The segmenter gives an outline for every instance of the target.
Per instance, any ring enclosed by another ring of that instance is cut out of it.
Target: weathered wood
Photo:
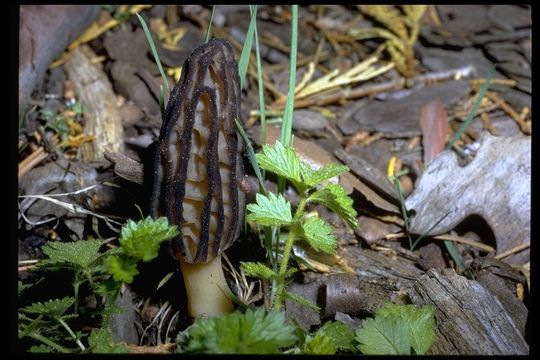
[[[508,314],[497,297],[483,287],[480,283],[458,275],[451,269],[435,270],[431,269],[416,282],[408,292],[413,303],[418,306],[429,304],[433,305],[435,309],[437,339],[428,353],[432,354],[451,355],[453,354],[466,355],[529,354],[529,348],[519,328]]]
[[[398,287],[412,286],[412,283],[421,276],[424,272],[416,267],[414,263],[402,257],[397,257],[393,258],[385,255],[379,252],[366,249],[362,249],[358,247],[348,247],[344,249],[343,255],[348,263],[355,271],[359,275],[368,278],[372,278],[381,277],[399,281]]]
[[[90,60],[96,56],[88,46],[84,45],[73,51],[72,57],[66,62],[65,66],[68,76],[72,82],[77,95],[83,106],[85,123],[84,133],[95,136],[94,142],[82,144],[79,150],[79,156],[85,161],[104,161],[104,151],[121,152],[123,148],[123,130],[119,110],[116,104],[116,97],[106,74]]]

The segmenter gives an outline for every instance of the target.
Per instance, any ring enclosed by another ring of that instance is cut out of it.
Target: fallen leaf
[[[446,138],[449,133],[450,128],[449,127],[447,114],[443,104],[439,97],[421,107],[420,126],[422,133],[422,139],[424,159],[424,164],[428,164],[433,159],[444,149]]]
[[[447,233],[470,215],[479,215],[485,220],[493,232],[496,241],[497,255],[516,246],[530,242],[531,138],[523,136],[515,137],[495,137],[484,132],[480,139],[480,148],[474,160],[465,167],[459,167],[455,153],[451,151],[444,151],[429,164],[419,181],[415,190],[406,200],[406,209],[416,211],[415,216],[411,218],[410,229],[411,233],[433,235]],[[522,264],[530,260],[529,249],[507,257],[509,263]],[[447,214],[449,215],[440,221]]]

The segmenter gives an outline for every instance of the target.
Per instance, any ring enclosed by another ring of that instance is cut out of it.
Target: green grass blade
[[[478,111],[482,100],[486,93],[493,77],[494,71],[493,65],[488,72],[485,82],[482,85],[479,91],[476,99],[471,110],[462,124],[451,140],[448,144],[445,149],[447,150],[451,149],[456,142],[457,142],[471,122],[474,117]]]
[[[454,242],[448,240],[444,240],[444,243],[447,250],[461,273],[465,274],[468,278],[472,279],[473,275],[467,267],[464,262]]]
[[[261,143],[266,145],[266,115],[265,110],[264,91],[262,74],[263,74],[258,37],[257,28],[255,25],[254,35],[255,39],[256,54],[258,85],[259,104],[259,108],[261,127]],[[256,10],[254,5],[250,7],[252,13]],[[264,170],[263,172],[263,179],[264,177]]]
[[[298,5],[292,5],[292,14],[291,37],[290,71],[289,82],[289,89],[287,97],[287,101],[285,107],[283,119],[280,136],[280,142],[285,145],[290,146],[291,144],[294,103],[294,95],[296,75],[297,51],[298,29]]]
[[[388,178],[393,184],[399,196],[400,205],[401,209],[402,216],[404,220],[405,230],[407,237],[409,241],[409,249],[413,249],[413,244],[411,236],[409,229],[409,220],[406,207],[404,196],[404,192],[399,179],[400,176],[405,174],[406,172],[394,175]]]
[[[428,233],[432,231],[435,227],[447,217],[451,212],[447,212],[442,218],[437,221],[434,225],[430,227],[426,233],[424,233],[419,237],[418,237],[412,245],[410,249],[411,251],[415,251],[414,250],[420,241],[427,236]]]
[[[239,121],[235,118],[235,123],[237,130],[245,144],[249,160],[251,164],[259,182],[260,187],[262,191],[261,191],[264,195],[268,194],[264,186],[264,182],[263,178],[261,174],[261,170],[255,156],[255,153],[250,141],[245,131]]]
[[[254,9],[251,14],[251,18],[246,36],[243,47],[241,55],[239,61],[239,73],[240,77],[241,89],[243,89],[247,72],[252,45],[256,22],[256,18],[257,10],[255,5]]]
[[[292,5],[291,43],[290,65],[289,88],[280,133],[280,142],[285,145],[291,146],[292,140],[292,127],[294,104],[294,94],[296,78],[297,47],[298,29],[298,5]],[[283,194],[285,187],[285,179],[279,176],[278,181],[278,193]]]
[[[209,39],[210,39],[211,29],[212,24],[215,10],[216,5],[213,5],[212,8],[211,14],[208,26],[205,37],[205,43],[208,43]]]
[[[155,60],[161,75],[165,89],[167,94],[170,94],[170,89],[168,81],[160,61],[160,59],[149,29],[144,19],[137,13],[136,14],[142,26],[148,42],[150,46]]]

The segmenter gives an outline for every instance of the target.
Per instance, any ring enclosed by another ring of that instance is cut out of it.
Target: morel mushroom
[[[151,206],[152,216],[167,216],[170,222],[178,225],[180,234],[172,243],[173,252],[180,264],[187,292],[189,314],[194,317],[204,314],[212,316],[233,310],[233,304],[224,291],[227,287],[221,265],[221,255],[238,237],[244,217],[245,195],[239,188],[239,180],[243,179],[244,173],[241,155],[243,150],[234,125],[235,119],[239,119],[241,94],[237,63],[231,45],[223,39],[214,39],[194,50],[184,64],[180,80],[172,91],[166,110],[155,154],[155,175]]]

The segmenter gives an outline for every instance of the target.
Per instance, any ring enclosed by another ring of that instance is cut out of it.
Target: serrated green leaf
[[[349,170],[347,166],[343,165],[333,164],[328,164],[317,170],[313,170],[307,163],[302,162],[301,167],[301,175],[304,183],[310,187],[314,187],[318,185],[324,181],[332,178],[340,174]]]
[[[317,332],[314,336],[310,335],[306,337],[303,352],[305,354],[319,354],[317,355],[336,354],[336,348],[334,344],[330,338],[326,336],[322,333]]]
[[[52,353],[56,351],[52,348],[44,344],[39,344],[41,345],[36,345],[29,348],[28,352],[33,353]]]
[[[23,284],[19,279],[18,284],[18,297],[20,297],[23,292],[28,288],[32,286],[34,284]]]
[[[247,276],[265,279],[269,279],[276,278],[277,274],[271,269],[266,265],[259,262],[241,262],[241,268]]]
[[[300,173],[301,163],[297,154],[293,148],[284,145],[277,140],[275,145],[273,148],[266,144],[263,145],[263,148],[261,153],[256,154],[257,160],[261,168],[267,170],[285,178],[292,182],[295,187],[302,193],[306,186],[302,186],[302,181]]]
[[[353,329],[349,326],[343,323],[336,321],[327,321],[322,327],[317,330],[317,333],[320,333],[331,339],[336,349],[349,351],[353,349],[354,337],[354,333]]]
[[[256,194],[256,204],[251,204],[247,205],[247,209],[250,213],[246,217],[246,221],[253,221],[264,226],[279,226],[288,225],[292,222],[291,205],[282,195],[276,195],[272,193],[268,193],[268,196],[260,194]]]
[[[369,355],[409,355],[411,352],[411,347],[409,333],[409,325],[407,321],[400,317],[384,317],[380,316],[372,319],[367,319],[362,322],[362,326],[356,332],[356,338],[359,343],[358,349],[364,354]]]
[[[117,343],[113,340],[111,331],[107,328],[102,328],[96,331],[92,331],[88,339],[91,353],[128,353],[128,350],[126,346],[120,343]]]
[[[288,298],[293,301],[299,303],[299,304],[307,307],[319,312],[322,309],[315,304],[301,296],[291,292],[284,290],[283,294],[285,298]]]
[[[294,274],[299,270],[293,267],[291,267],[287,269],[285,273],[284,278],[286,279],[294,275]]]
[[[120,288],[122,284],[122,281],[118,281],[114,280],[114,277],[110,277],[110,278],[104,281],[102,281],[96,284],[94,290],[97,294],[103,297],[110,296],[114,296]]]
[[[109,272],[113,277],[114,281],[123,282],[127,284],[131,284],[135,276],[139,273],[137,269],[137,263],[131,258],[126,257],[122,256],[109,256],[106,261],[106,265]]]
[[[302,225],[303,234],[302,234],[305,239],[314,250],[323,252],[331,254],[335,253],[337,247],[337,243],[335,239],[332,234],[332,227],[327,223],[324,220],[313,217],[309,217]]]
[[[67,310],[69,308],[74,304],[75,299],[72,297],[65,297],[62,299],[57,299],[51,300],[41,303],[42,302],[32,303],[31,305],[21,309],[23,312],[42,315],[46,315],[55,319],[61,318]]]
[[[137,222],[130,220],[123,226],[119,241],[126,254],[138,260],[142,260],[143,262],[147,262],[157,257],[159,251],[160,243],[172,239],[178,235],[178,231],[176,225],[170,225],[166,217],[162,217],[155,219],[148,217]]]
[[[402,317],[408,321],[412,317],[416,309],[413,304],[413,306],[402,304],[395,304],[388,301],[385,301],[381,307],[377,308],[374,312],[375,316],[392,317],[392,316],[397,317]]]
[[[285,314],[281,312],[271,312],[266,314],[263,308],[258,308],[254,311],[248,308],[245,313],[236,312],[208,319],[198,318],[192,326],[178,338],[178,352],[198,353],[233,354],[267,354],[278,353],[283,348],[290,346],[296,342],[296,337],[294,333],[295,328],[285,322]]]
[[[101,240],[81,240],[74,242],[48,242],[43,248],[43,253],[49,257],[40,262],[38,265],[39,268],[62,267],[73,267],[81,269],[87,269],[99,256],[99,249],[102,244]]]
[[[309,198],[308,201],[319,203],[324,205],[337,214],[345,221],[347,222],[352,229],[354,229],[358,226],[356,218],[357,214],[356,210],[353,207],[353,201],[350,197],[346,195],[345,190],[340,185],[328,184],[326,187],[313,193]]]
[[[430,304],[429,306],[425,306],[417,310],[414,317],[409,321],[411,340],[411,344],[416,354],[421,355],[426,354],[436,340],[434,311],[432,306]]]
[[[400,317],[404,319],[409,323],[411,344],[416,354],[425,354],[433,344],[436,338],[434,312],[433,307],[429,305],[418,308],[413,305],[397,304],[387,302],[374,312],[377,316],[390,317]]]

